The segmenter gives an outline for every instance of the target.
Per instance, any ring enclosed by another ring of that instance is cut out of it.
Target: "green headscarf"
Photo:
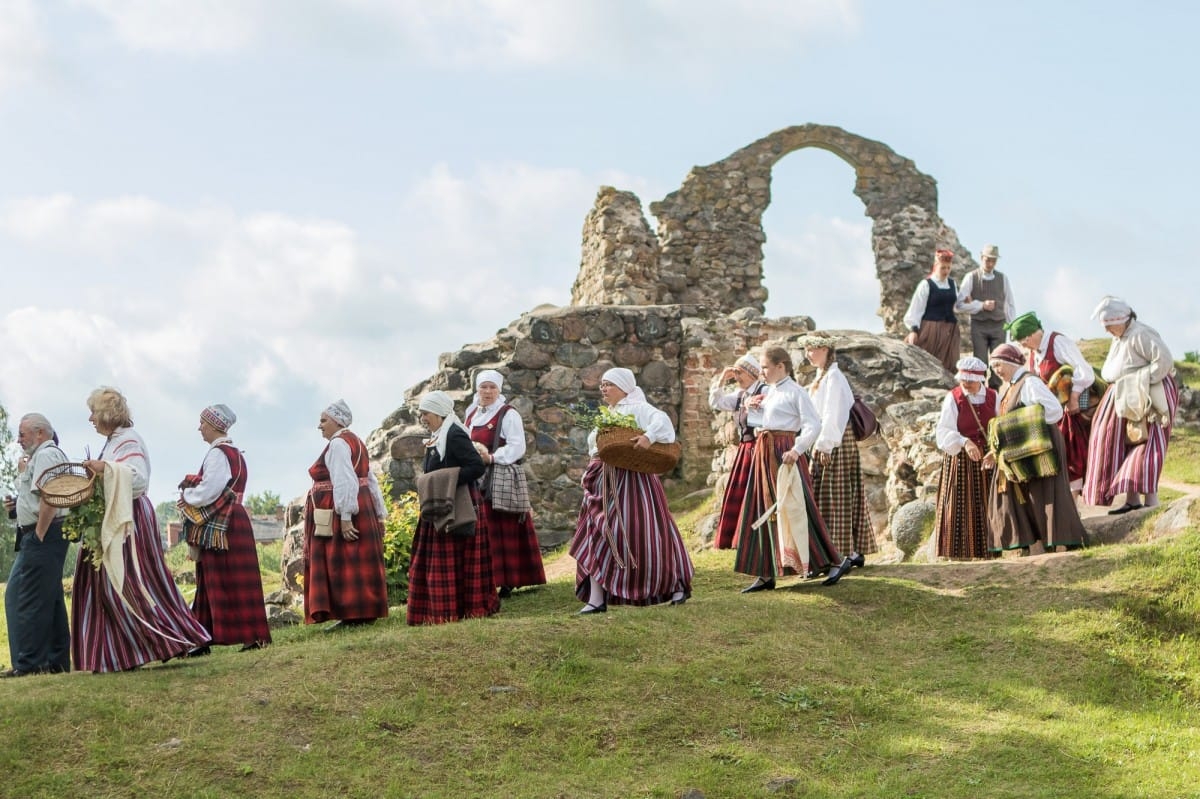
[[[1003,327],[1010,332],[1011,336],[1014,341],[1020,341],[1037,331],[1042,329],[1042,325],[1035,312],[1027,312],[1016,317]]]

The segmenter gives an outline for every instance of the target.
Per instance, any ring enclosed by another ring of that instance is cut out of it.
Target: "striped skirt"
[[[487,530],[484,525],[477,525],[475,534],[470,536],[456,536],[437,531],[432,524],[421,522],[415,532],[410,563],[406,622],[410,625],[434,624],[492,615],[499,611],[500,605],[492,572],[492,561]],[[477,509],[482,502],[473,485],[471,490]]]
[[[518,514],[495,510],[489,502],[484,501],[478,507],[481,526],[486,532],[490,553],[492,569],[492,579],[495,586],[513,588],[545,584],[546,580],[540,548],[533,522],[532,512]]]
[[[718,549],[729,549],[737,547],[738,539],[737,535],[743,503],[751,471],[754,441],[739,442],[722,499],[718,521],[714,537],[714,547]]]
[[[208,642],[210,635],[193,616],[166,566],[153,505],[144,494],[133,501],[134,526],[123,545],[124,583],[120,596],[110,583],[106,567],[94,570],[84,547],[80,548],[72,589],[72,652],[76,668],[81,671],[108,672],[132,669],[153,661],[179,656]]]
[[[1129,445],[1125,438],[1125,420],[1117,416],[1115,409],[1114,391],[1111,385],[1103,397],[1092,421],[1084,488],[1084,500],[1092,506],[1109,506],[1117,495],[1131,492],[1156,493],[1179,399],[1179,391],[1174,376],[1168,376],[1163,382],[1169,411],[1167,424],[1149,424],[1147,440],[1139,445]]]
[[[756,530],[751,527],[776,501],[776,481],[782,455],[793,447],[796,438],[792,432],[764,431],[757,437],[753,459],[753,465],[739,524],[737,552],[734,567],[737,572],[765,579],[793,573],[806,574],[805,556],[796,550],[794,542],[782,538],[774,514]],[[841,562],[841,556],[830,540],[819,510],[813,498],[813,487],[805,455],[796,464],[803,481],[809,531],[808,571],[820,573]]]
[[[592,458],[582,478],[584,494],[576,531],[568,551],[577,563],[577,596],[585,602],[589,595],[589,578],[595,578],[606,591],[608,603],[645,606],[668,602],[677,591],[690,597],[692,588],[693,566],[677,526],[669,511],[660,477],[605,465],[599,458]]]
[[[238,644],[270,643],[271,637],[266,615],[259,561],[251,522],[243,506],[239,504],[233,507],[228,530],[228,550],[203,550],[196,564],[196,592],[192,605],[193,615],[211,635],[213,644],[229,645]]]
[[[812,466],[814,495],[831,540],[838,552],[848,554],[854,552],[865,555],[877,552],[878,548],[868,511],[858,446],[849,422],[845,428],[841,444],[833,449],[829,465],[816,464]]]
[[[935,523],[938,556],[955,560],[983,559],[995,556],[990,550],[991,540],[986,511],[988,487],[993,475],[983,469],[980,462],[971,460],[963,450],[956,455],[944,455],[936,504]]]

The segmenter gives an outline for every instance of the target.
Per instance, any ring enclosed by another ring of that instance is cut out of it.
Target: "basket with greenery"
[[[71,509],[63,521],[63,536],[69,541],[77,542],[86,549],[87,556],[93,568],[99,570],[102,561],[101,528],[104,519],[106,508],[103,491],[95,491],[87,501]]]

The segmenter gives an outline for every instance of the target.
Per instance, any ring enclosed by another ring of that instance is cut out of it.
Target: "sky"
[[[364,438],[403,402],[404,390],[436,371],[438,354],[487,339],[539,303],[567,304],[580,259],[580,228],[602,184],[636,192],[645,207],[676,189],[693,166],[713,163],[772,131],[802,123],[830,124],[887,144],[938,181],[940,214],[972,253],[995,242],[1021,311],[1036,310],[1048,327],[1082,338],[1104,334],[1090,312],[1103,294],[1122,295],[1180,357],[1200,347],[1200,277],[1191,262],[1200,171],[1200,108],[1195,99],[1200,4],[1187,2],[850,0],[0,0],[0,401],[14,419],[34,410],[52,419],[71,458],[104,444],[87,421],[86,396],[99,384],[125,392],[152,459],[151,499],[165,502],[207,452],[196,428],[204,406],[223,401],[240,416],[230,434],[249,460],[249,492],[300,496],[323,445],[316,421],[329,402],[344,397]],[[785,157],[774,170],[763,257],[769,316],[808,314],[822,327],[881,331],[869,228],[850,167],[829,152],[809,148]]]

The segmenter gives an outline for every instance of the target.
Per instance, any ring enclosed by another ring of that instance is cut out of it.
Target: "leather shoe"
[[[263,649],[266,645],[266,643],[262,641],[256,641],[254,642],[245,644],[238,650],[241,652],[253,651]]]
[[[848,557],[853,567],[861,568],[865,566],[865,556],[857,552]]]
[[[607,606],[606,602],[603,602],[599,605],[595,605],[588,603],[575,615],[587,615],[603,613],[607,613]]]
[[[11,668],[0,672],[0,678],[11,678],[28,676],[37,672],[25,671],[13,668]]]
[[[208,644],[203,646],[197,647],[190,650],[181,657],[191,658],[206,656],[211,654],[211,648]]]
[[[1119,515],[1127,513],[1144,507],[1140,504],[1127,503],[1119,508],[1109,511],[1107,515]]]
[[[841,578],[853,568],[851,559],[847,556],[838,566],[830,570],[826,579],[822,581],[822,585],[828,586],[837,583]]]
[[[498,589],[498,595],[500,599],[507,599],[511,597],[513,590],[511,587],[503,586]]]
[[[768,590],[774,590],[776,586],[775,579],[772,578],[764,581],[760,579],[755,581],[756,582],[741,590],[741,593],[750,593]]]

